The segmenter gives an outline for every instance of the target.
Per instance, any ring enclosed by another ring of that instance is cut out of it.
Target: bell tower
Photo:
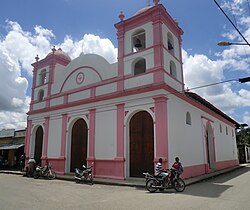
[[[125,16],[122,11],[119,16],[120,20],[115,26],[117,28],[118,48],[118,77],[125,78],[138,78],[141,82],[133,83],[133,81],[121,80],[118,85],[118,89],[121,90],[138,87],[150,83],[155,85],[160,84],[165,84],[178,91],[182,91],[184,87],[183,80],[182,60],[181,51],[181,36],[183,32],[176,21],[170,16],[163,5],[159,4],[159,0],[153,0],[154,5],[149,5],[141,9],[133,16],[125,20]]]

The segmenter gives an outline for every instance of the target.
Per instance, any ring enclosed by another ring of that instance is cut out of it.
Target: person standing
[[[25,153],[23,153],[20,158],[20,171],[23,172],[24,171],[25,161],[26,157]]]
[[[177,177],[179,177],[183,172],[183,168],[181,162],[179,161],[179,157],[176,157],[175,160],[174,165],[173,163],[172,168],[176,173]]]

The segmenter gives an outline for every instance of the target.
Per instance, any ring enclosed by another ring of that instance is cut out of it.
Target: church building
[[[73,171],[77,167],[94,164],[93,173],[94,177],[118,179],[126,179],[132,177],[142,177],[143,172],[154,172],[155,163],[162,157],[165,169],[171,167],[177,155],[184,166],[183,178],[188,178],[235,166],[239,164],[237,153],[235,130],[238,123],[200,96],[184,89],[184,79],[181,47],[183,31],[158,0],[154,0],[152,5],[141,9],[131,17],[126,19],[122,11],[119,16],[119,22],[114,25],[117,30],[118,50],[117,62],[111,64],[104,58],[95,54],[83,54],[72,60],[61,48],[52,50],[44,59],[37,58],[33,65],[33,82],[30,109],[28,113],[25,146],[26,157],[34,157],[38,163],[44,165],[47,158],[53,165],[57,174],[67,174]]]

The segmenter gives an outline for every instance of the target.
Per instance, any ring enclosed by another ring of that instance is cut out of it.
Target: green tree
[[[244,144],[249,144],[250,146],[250,127],[246,128],[242,128],[240,132],[241,133],[239,137],[239,143]]]

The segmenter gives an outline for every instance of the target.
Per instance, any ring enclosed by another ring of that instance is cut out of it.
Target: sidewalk
[[[128,178],[125,180],[106,179],[104,178],[94,178],[94,183],[97,184],[112,185],[121,186],[140,187],[145,187],[145,179],[143,178]],[[219,176],[219,175],[227,173],[247,166],[249,164],[242,164],[240,165],[235,167],[222,170],[213,172],[208,174],[206,174],[199,176],[191,178],[184,180],[186,184],[186,185],[190,185],[212,177]],[[57,179],[69,181],[74,181],[73,174],[66,174],[62,175],[58,174],[56,176]],[[23,175],[23,173],[19,171],[9,170],[0,170],[0,173],[11,174],[19,175]]]

